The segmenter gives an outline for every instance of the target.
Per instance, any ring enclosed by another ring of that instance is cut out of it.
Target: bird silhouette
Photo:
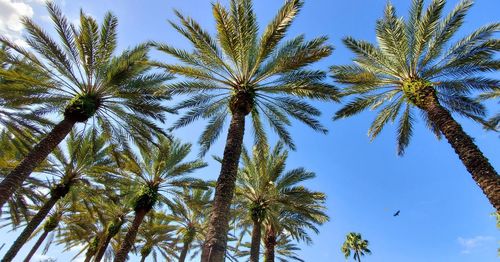
[[[393,214],[394,217],[399,216],[400,212],[400,210],[397,211],[397,212]]]

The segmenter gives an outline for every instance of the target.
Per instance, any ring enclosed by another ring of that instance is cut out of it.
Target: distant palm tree
[[[50,195],[39,208],[37,212],[32,218],[4,256],[2,261],[11,261],[33,233],[49,213],[52,208],[69,193],[71,189],[76,186],[87,186],[91,183],[92,177],[103,177],[110,173],[115,172],[113,165],[113,161],[109,158],[109,152],[105,142],[105,138],[101,136],[97,137],[89,134],[82,138],[77,136],[73,131],[68,138],[65,149],[60,149],[53,152],[53,158],[48,160],[53,166],[44,172],[60,178],[51,188],[49,194]]]
[[[170,217],[172,225],[176,227],[176,233],[181,245],[180,249],[179,262],[183,262],[185,261],[190,250],[196,242],[201,242],[204,240],[210,207],[211,206],[212,190],[194,189],[184,189],[183,194],[174,200],[174,205],[171,206],[172,214]]]
[[[136,196],[132,204],[134,212],[134,218],[122,242],[119,250],[115,256],[114,262],[124,262],[127,258],[129,252],[133,246],[139,228],[145,216],[156,206],[160,204],[174,205],[171,199],[172,195],[181,194],[181,189],[187,187],[200,186],[204,185],[200,180],[189,177],[188,174],[198,169],[205,167],[207,164],[200,160],[183,162],[191,150],[191,144],[183,144],[179,141],[165,138],[160,138],[158,142],[157,147],[152,145],[146,148],[140,148],[137,155],[131,152],[125,152],[123,164],[124,175],[129,176],[123,179],[122,183],[132,184],[137,185],[135,193]]]
[[[394,122],[400,115],[397,132],[398,152],[402,156],[412,136],[416,113],[420,113],[430,129],[439,137],[444,135],[464,165],[497,211],[500,212],[500,177],[487,159],[450,113],[454,113],[482,122],[485,115],[485,107],[470,97],[471,92],[479,90],[498,90],[500,81],[481,75],[481,73],[496,71],[500,68],[500,62],[496,57],[500,44],[492,36],[500,30],[500,22],[483,26],[455,43],[449,44],[449,40],[454,36],[462,24],[465,16],[472,4],[472,0],[462,0],[446,17],[441,18],[446,0],[433,0],[427,9],[423,10],[423,0],[413,0],[407,20],[397,17],[395,10],[391,3],[387,4],[384,17],[377,21],[376,28],[378,46],[348,37],[343,40],[346,46],[356,54],[353,65],[332,66],[333,76],[337,82],[349,85],[344,91],[344,95],[357,95],[354,99],[337,112],[334,119],[349,117],[369,108],[371,110],[382,108],[373,122],[368,132],[371,139],[375,138],[389,121]]]
[[[24,260],[26,262],[31,261],[32,257],[37,251],[41,245],[46,239],[49,236],[47,243],[43,251],[43,255],[47,252],[54,238],[54,231],[59,225],[65,212],[66,212],[68,208],[66,205],[70,203],[67,202],[63,203],[59,202],[56,207],[56,208],[47,218],[44,223],[43,228],[40,228],[36,231],[44,231],[39,237],[34,245]],[[34,232],[32,237],[36,236],[38,232]]]
[[[356,261],[361,262],[361,256],[363,256],[366,254],[371,254],[371,252],[368,248],[369,243],[368,240],[363,240],[361,234],[352,232],[348,234],[347,233],[346,239],[341,249],[341,250],[347,260],[351,256],[351,252],[353,252],[353,259],[358,260]]]
[[[279,143],[273,148],[267,146],[254,148],[252,156],[250,156],[246,150],[243,150],[242,157],[243,165],[238,175],[236,192],[238,205],[242,208],[246,210],[246,214],[252,226],[250,257],[250,261],[255,262],[259,262],[260,252],[260,247],[263,223],[270,225],[275,224],[284,229],[288,226],[280,220],[284,213],[291,214],[299,214],[310,218],[309,223],[315,223],[320,224],[327,221],[328,217],[324,212],[324,208],[323,204],[325,197],[323,193],[311,191],[298,183],[314,178],[315,174],[307,171],[303,168],[298,168],[285,172],[287,157],[288,159],[288,152],[283,150],[283,145]],[[298,227],[308,227],[306,222]],[[290,232],[297,232],[297,229],[290,229]],[[302,238],[302,236],[294,235],[295,237]],[[311,228],[316,229],[312,225]]]
[[[176,252],[174,243],[175,241],[175,226],[172,225],[169,217],[163,213],[159,212],[151,212],[146,217],[138,232],[137,239],[136,250],[138,250],[141,257],[141,262],[144,262],[149,255],[152,255],[154,261],[158,261],[158,255],[160,254],[167,262],[176,261]]]
[[[86,131],[91,130],[96,133],[104,133],[109,140],[113,139],[115,144],[122,145],[132,137],[136,143],[144,144],[155,138],[156,134],[164,132],[152,120],[164,121],[164,113],[170,110],[160,103],[168,96],[159,94],[164,81],[171,78],[168,74],[148,73],[151,67],[148,63],[148,46],[143,44],[127,50],[115,57],[117,19],[111,13],[107,13],[101,26],[91,17],[80,12],[80,28],[70,24],[55,4],[48,2],[47,8],[60,38],[60,43],[50,37],[43,29],[27,17],[22,20],[27,33],[26,41],[30,47],[29,51],[0,35],[0,42],[16,53],[7,61],[14,66],[23,66],[23,72],[37,72],[37,75],[15,72],[11,70],[0,68],[0,76],[7,81],[14,82],[21,95],[7,97],[12,104],[25,104],[29,102],[38,115],[45,113],[62,113],[63,118],[29,153],[5,178],[0,184],[0,209],[32,172],[57,146],[73,129],[77,123],[86,123],[82,128]],[[24,93],[31,94],[24,97]]]
[[[308,65],[312,64],[330,55],[333,48],[326,44],[327,38],[321,37],[305,42],[303,34],[286,42],[281,43],[287,31],[303,4],[301,0],[287,0],[276,16],[266,28],[259,39],[258,28],[251,0],[231,0],[229,10],[218,3],[213,4],[213,13],[216,21],[217,33],[214,38],[195,21],[176,12],[181,24],[171,23],[173,27],[189,40],[193,44],[195,51],[185,51],[163,44],[154,43],[158,49],[179,59],[183,64],[157,64],[170,72],[187,78],[187,80],[170,86],[169,91],[175,94],[187,94],[194,95],[178,105],[176,109],[191,109],[174,124],[173,128],[183,127],[200,118],[210,119],[199,140],[202,155],[206,153],[221,133],[228,116],[231,118],[220,173],[216,187],[214,204],[205,245],[202,254],[202,261],[222,261],[226,250],[229,221],[228,215],[234,191],[239,159],[244,136],[246,116],[250,114],[257,144],[264,144],[266,136],[261,118],[265,118],[271,127],[288,146],[295,148],[287,128],[291,123],[289,116],[322,133],[328,132],[317,119],[321,112],[302,99],[306,98],[327,101],[337,100],[338,91],[324,81],[325,75],[324,71],[306,69]]]

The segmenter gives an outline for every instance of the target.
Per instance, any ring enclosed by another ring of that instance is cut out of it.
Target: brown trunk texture
[[[460,124],[457,123],[446,109],[442,107],[434,93],[430,93],[424,101],[422,107],[427,113],[429,118],[439,129],[449,142],[472,177],[497,211],[500,212],[500,177],[488,160],[482,153],[475,144],[472,138],[465,133]]]
[[[13,259],[39,225],[40,225],[47,216],[50,211],[57,202],[62,196],[51,196],[48,201],[44,203],[44,204],[33,217],[15,241],[11,247],[3,257],[2,262],[9,262],[13,260]]]
[[[28,262],[30,261],[32,257],[36,252],[43,242],[47,236],[49,232],[45,230],[44,231],[42,235],[41,235],[26,257],[24,260],[24,262]]]
[[[254,220],[253,225],[251,241],[250,258],[250,262],[258,262],[259,260],[260,251],[261,233],[261,222]]]
[[[268,229],[266,233],[266,235],[264,239],[265,250],[264,259],[265,262],[274,262],[275,260],[275,252],[276,240],[276,236],[274,230],[270,229]]]
[[[143,209],[141,209],[137,211],[136,210],[134,219],[128,230],[119,250],[115,257],[114,262],[123,262],[127,260],[127,256],[135,241],[136,236],[138,232],[138,230],[145,216],[148,212],[150,210]]]
[[[142,256],[140,262],[144,262],[146,260],[146,256]]]
[[[179,262],[184,262],[187,256],[189,250],[190,242],[187,241],[183,243],[183,247],[179,258]]]
[[[241,152],[243,140],[245,124],[245,114],[241,112],[237,111],[232,115],[223,156],[220,174],[217,181],[213,209],[210,218],[209,226],[202,252],[201,262],[220,262],[224,261],[227,241],[227,235],[229,227],[229,219],[230,207],[234,193],[236,179],[239,160]]]
[[[65,118],[52,129],[45,138],[41,140],[19,164],[4,178],[0,184],[0,211],[3,206],[17,189],[22,186],[23,182],[28,178],[33,171],[57,146],[71,131],[76,122],[73,120]]]

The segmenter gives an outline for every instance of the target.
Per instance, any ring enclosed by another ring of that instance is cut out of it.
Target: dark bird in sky
[[[400,212],[400,210],[397,211],[397,212],[393,214],[394,217],[399,216]]]

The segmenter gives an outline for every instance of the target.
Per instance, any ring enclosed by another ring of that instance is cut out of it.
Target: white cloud
[[[35,261],[52,261],[56,258],[54,258],[47,255],[37,254],[33,256],[32,260]]]
[[[22,41],[21,37],[21,33],[23,29],[23,26],[20,19],[24,16],[29,17],[33,17],[33,9],[30,5],[25,2],[16,1],[12,0],[0,0],[0,34],[6,37],[19,44],[24,45],[24,41]]]
[[[488,243],[494,240],[494,238],[490,236],[483,236],[479,235],[481,236],[477,236],[470,238],[466,238],[460,237],[457,239],[459,243],[462,247],[462,249],[461,253],[464,254],[469,254],[473,251],[482,247]]]

